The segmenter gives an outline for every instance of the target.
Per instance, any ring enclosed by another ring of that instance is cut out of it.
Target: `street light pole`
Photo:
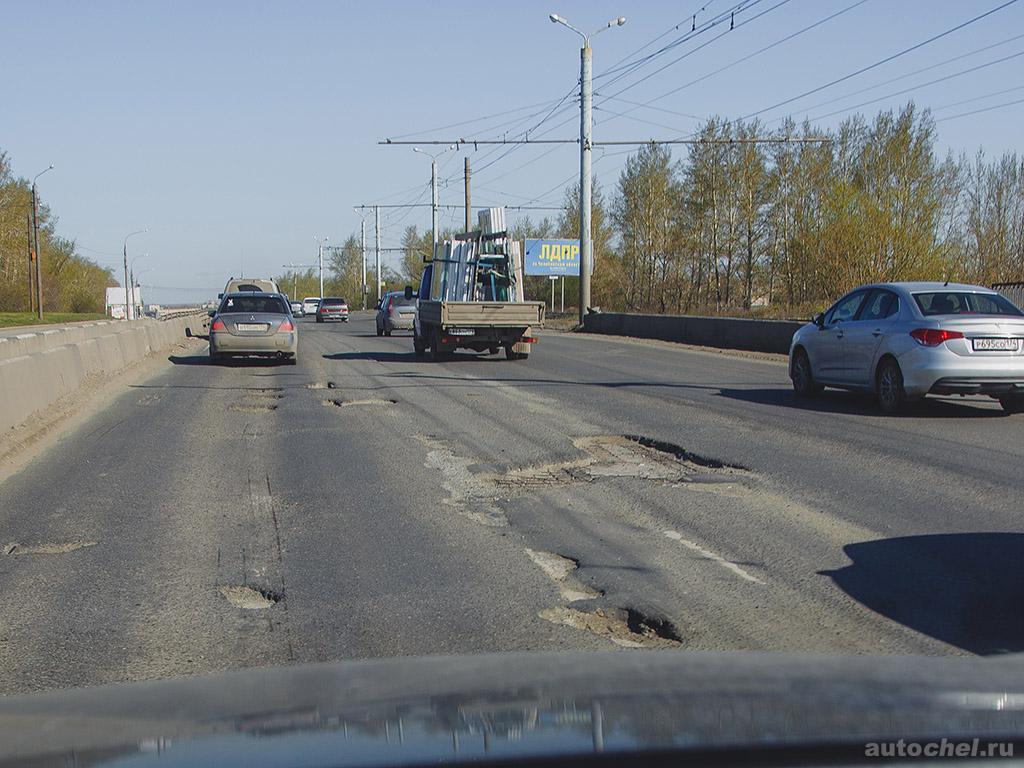
[[[366,304],[368,296],[367,289],[366,264],[366,231],[365,210],[361,214],[358,208],[353,208],[353,211],[360,215],[361,219],[360,224],[361,273],[361,307],[364,311],[367,307]]]
[[[43,320],[42,298],[41,275],[41,255],[39,247],[38,232],[38,199],[36,182],[38,178],[55,167],[51,164],[48,168],[42,171],[33,178],[32,187],[32,210],[33,232],[33,244],[35,256],[36,300],[37,319]]]
[[[323,273],[324,269],[323,264],[323,255],[324,243],[329,241],[329,237],[320,238],[315,236],[314,239],[318,240],[318,254],[319,276],[319,295],[322,300],[324,297],[324,282]]]
[[[381,265],[380,261],[381,247],[381,236],[380,225],[379,206],[374,206],[375,228],[375,263],[376,301],[379,306],[381,297]]]
[[[123,246],[124,291],[125,293],[125,320],[133,320],[131,306],[129,300],[130,283],[129,268],[127,253],[127,242],[129,238],[135,235],[148,232],[148,228],[132,232],[125,236]]]
[[[134,257],[131,262],[129,270],[129,281],[131,293],[131,305],[133,309],[133,314],[137,315],[138,313],[134,310],[137,306],[136,295],[135,287],[136,289],[134,270],[134,263],[141,258],[145,258],[149,256],[148,252]]]
[[[591,298],[591,276],[593,261],[592,222],[592,74],[592,51],[589,38],[613,26],[622,26],[626,21],[626,17],[618,17],[608,22],[606,26],[588,36],[556,14],[550,14],[549,18],[553,23],[562,24],[582,37],[580,80],[581,95],[580,144],[580,210],[579,215],[580,237],[579,294],[579,321],[582,326]]]
[[[435,251],[438,240],[438,224],[439,202],[439,195],[437,179],[437,157],[444,153],[457,147],[453,144],[435,154],[428,153],[416,147],[412,151],[426,155],[431,158],[432,220],[432,246]]]

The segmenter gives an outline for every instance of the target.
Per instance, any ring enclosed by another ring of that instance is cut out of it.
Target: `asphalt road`
[[[1023,417],[1008,417],[987,400],[925,401],[903,417],[884,417],[862,396],[831,392],[807,404],[791,396],[784,364],[608,337],[547,334],[527,362],[460,354],[447,363],[417,360],[409,336],[375,337],[371,318],[333,327],[300,322],[300,365],[209,365],[204,352],[171,358],[158,375],[135,386],[0,486],[0,693],[183,675],[251,666],[400,655],[629,646],[659,648],[901,654],[994,654],[1024,650],[1024,540],[1020,520]]]

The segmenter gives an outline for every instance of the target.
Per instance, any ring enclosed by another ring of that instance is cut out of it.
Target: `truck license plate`
[[[1019,340],[1015,338],[976,338],[972,340],[974,351],[1016,351],[1018,348]]]
[[[448,335],[463,336],[471,336],[475,334],[475,329],[471,328],[451,328],[447,330]]]

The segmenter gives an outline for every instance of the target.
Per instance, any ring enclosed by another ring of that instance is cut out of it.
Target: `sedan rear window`
[[[260,313],[289,314],[289,309],[283,300],[275,296],[246,295],[248,296],[230,296],[225,298],[220,308],[220,313]]]
[[[348,303],[342,298],[325,298],[322,302],[322,306],[340,306],[345,305]]]
[[[914,298],[922,313],[927,316],[932,315],[969,314],[1022,316],[1024,313],[1003,296],[995,293],[977,293],[949,291],[914,294]]]

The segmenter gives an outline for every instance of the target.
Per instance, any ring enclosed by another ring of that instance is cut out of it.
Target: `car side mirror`
[[[812,321],[820,330],[824,328],[824,313],[818,313],[813,316]]]
[[[218,297],[217,295],[218,300],[222,299],[224,294],[222,293],[218,293]]]
[[[413,289],[411,285],[406,285],[404,291],[404,297],[407,301],[414,297],[414,293]]]

